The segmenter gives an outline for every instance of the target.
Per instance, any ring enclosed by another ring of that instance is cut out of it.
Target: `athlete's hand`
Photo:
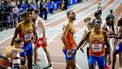
[[[44,42],[44,45],[47,41],[47,39],[45,38],[43,38],[42,45]]]
[[[77,51],[78,50],[74,50],[73,53],[73,55],[76,55]]]
[[[24,57],[20,57],[20,58],[23,62],[25,59]]]
[[[68,55],[72,55],[72,50],[70,49],[67,50],[68,54]]]
[[[31,41],[35,44],[36,44],[36,40],[34,39]]]
[[[111,62],[111,57],[109,57],[108,59],[108,63],[110,66]]]
[[[109,38],[114,38],[115,35],[109,35]]]

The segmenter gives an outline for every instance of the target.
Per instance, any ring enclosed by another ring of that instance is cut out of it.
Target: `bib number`
[[[20,64],[20,59],[14,59],[13,62],[15,64]]]
[[[102,50],[102,44],[92,44],[92,51],[95,52],[101,52]]]
[[[26,41],[31,40],[33,35],[31,34],[26,34],[24,38],[25,38]]]

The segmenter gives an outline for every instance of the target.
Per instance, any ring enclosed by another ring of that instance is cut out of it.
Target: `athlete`
[[[108,38],[106,32],[104,32],[101,28],[101,21],[99,20],[95,20],[94,22],[94,26],[92,30],[88,32],[84,38],[83,37],[83,41],[82,39],[75,51],[74,54],[76,54],[77,50],[81,47],[79,46],[83,46],[82,45],[85,41],[89,40],[90,47],[89,52],[89,56],[88,61],[89,65],[89,69],[94,69],[93,66],[94,64],[95,66],[97,61],[99,68],[100,69],[105,69],[106,64],[105,63],[105,49],[104,45],[105,41],[106,43],[109,48],[109,52],[110,52],[110,46],[108,42]],[[110,58],[110,54],[109,53],[109,58]]]
[[[4,55],[3,55],[6,59],[7,60],[4,59],[0,60],[0,64],[1,66],[5,66],[7,68],[8,67],[12,67],[11,64],[12,66],[11,62],[12,64],[14,60],[18,53],[20,53],[24,51],[22,48],[23,46],[23,41],[21,39],[17,38],[16,38],[14,42],[14,45],[12,46],[7,47],[4,52]],[[24,57],[20,57],[21,60],[24,60]]]
[[[76,69],[76,64],[75,55],[72,54],[76,46],[76,42],[73,35],[75,33],[75,29],[73,23],[75,22],[73,21],[77,19],[76,18],[75,13],[71,10],[67,12],[67,14],[68,20],[69,20],[67,25],[65,26],[64,31],[62,37],[62,41],[64,45],[63,49],[64,55],[65,53],[66,65],[66,69]]]
[[[115,35],[115,27],[116,23],[115,25],[116,21],[115,23],[115,17],[113,13],[113,10],[110,10],[110,14],[108,14],[106,18],[110,18],[108,20],[111,22],[108,22],[109,27],[113,28],[112,29],[112,31]]]
[[[32,22],[31,20],[31,16],[30,13],[26,12],[22,14],[23,21],[18,24],[18,25],[15,29],[14,35],[11,43],[11,45],[12,47],[15,39],[16,37],[17,39],[17,36],[23,40],[24,41],[24,45],[23,49],[26,50],[19,55],[25,58],[26,58],[27,55],[27,60],[28,64],[27,62],[28,69],[32,69],[32,63],[33,49],[32,44],[36,42],[32,42],[35,41],[36,41],[37,36],[35,28],[35,26]],[[26,59],[25,61],[21,61],[21,65],[25,65]]]
[[[98,7],[96,8],[99,10],[97,10],[100,14],[101,17],[102,11],[101,3],[98,3]]]
[[[116,57],[117,54],[119,54],[119,59],[120,69],[122,68],[122,18],[120,18],[118,22],[118,31],[117,35],[110,36],[112,37],[116,39],[117,39],[117,44],[115,46],[113,54],[113,58],[112,65],[112,69],[115,69]]]
[[[98,11],[94,13],[94,15],[95,19],[93,19],[92,24],[92,29],[94,26],[95,21],[94,23],[95,20],[100,20],[101,22],[99,23],[102,23],[102,21],[101,17],[99,12]]]
[[[40,38],[39,37],[35,45],[34,50],[34,63],[37,64],[37,59],[38,55],[37,51],[39,47],[40,48],[41,45],[43,49],[46,54],[46,55],[49,65],[46,67],[44,68],[48,68],[52,66],[49,53],[46,47],[47,45],[46,31],[45,27],[45,23],[43,19],[38,16],[38,10],[33,10],[32,13],[32,19],[34,19],[36,28],[38,34],[38,38],[39,36]],[[43,34],[41,38],[41,32]],[[39,43],[40,42],[42,43]]]

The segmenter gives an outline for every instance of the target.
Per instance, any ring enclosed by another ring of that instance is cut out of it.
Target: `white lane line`
[[[51,62],[54,64],[66,65],[66,63],[60,62]],[[76,66],[79,68],[77,69],[81,69],[77,63]]]
[[[13,37],[11,36],[7,38],[1,41],[0,40],[0,44],[1,44],[11,38]]]
[[[66,63],[60,62],[51,62],[54,64],[59,64],[66,65]]]
[[[81,68],[76,62],[76,66],[79,68],[77,69],[81,69]]]

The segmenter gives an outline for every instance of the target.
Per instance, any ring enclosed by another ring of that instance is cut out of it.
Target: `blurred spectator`
[[[47,1],[45,0],[44,5],[43,3],[43,8],[44,20],[47,20],[47,12],[48,8],[47,5]]]
[[[14,24],[15,27],[18,23],[18,17],[20,14],[20,10],[17,6],[17,5],[13,7],[13,14],[14,22],[15,26]]]
[[[58,12],[61,12],[62,11],[64,6],[64,2],[62,0],[58,5]]]
[[[50,2],[51,6],[49,10],[51,14],[53,14],[54,6],[54,2],[52,1]]]
[[[30,5],[29,9],[33,9],[36,10],[38,9],[38,4],[34,1],[32,1]]]
[[[2,11],[2,19],[4,22],[3,21],[3,26],[6,26],[7,24],[7,16],[8,12],[12,11],[12,9],[9,3],[9,1],[2,1],[1,7]]]
[[[67,10],[68,6],[69,1],[68,3],[68,1],[70,0],[64,0],[64,5],[63,10]]]
[[[47,5],[47,1],[45,0],[43,3],[43,0],[41,0],[40,3],[40,17],[42,17],[42,19],[44,14],[44,20],[47,20],[47,12],[48,8]]]
[[[40,0],[40,5],[39,3],[40,7],[39,5],[40,13],[40,17],[44,18],[43,17],[43,2],[44,1]]]
[[[26,12],[28,8],[28,4],[26,2],[22,1],[22,6],[21,4],[22,12]]]
[[[2,4],[0,0],[0,22],[2,19],[2,5],[1,7]]]
[[[12,12],[8,12],[7,19],[7,27],[11,27],[12,28],[14,20]]]
[[[100,13],[100,17],[102,13],[102,8],[101,3],[98,3],[97,11]]]

